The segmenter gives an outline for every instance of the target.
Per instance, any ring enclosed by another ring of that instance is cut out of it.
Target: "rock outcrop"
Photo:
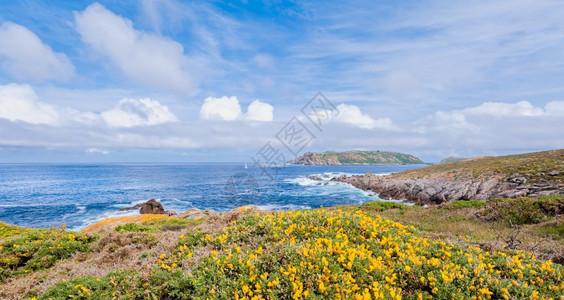
[[[555,150],[543,152],[500,157],[492,157],[432,166],[383,176],[371,174],[347,176],[343,175],[333,180],[348,183],[360,189],[376,192],[382,199],[406,200],[420,204],[437,203],[458,200],[482,200],[499,197],[512,198],[523,196],[531,197],[549,195],[564,194],[564,150]]]
[[[513,198],[521,196],[530,196],[530,197],[547,195],[564,194],[564,185],[556,182],[549,182],[529,184],[525,179],[519,177],[507,178],[501,175],[497,175],[482,179],[471,176],[461,176],[449,178],[398,178],[389,175],[383,176],[371,174],[349,176],[343,175],[334,180],[348,183],[358,188],[375,192],[381,199],[388,199],[405,200],[419,204],[435,203],[437,204],[457,200],[482,200],[499,197]]]
[[[208,209],[204,210],[201,210],[197,208],[192,208],[190,209],[177,215],[176,216],[176,217],[188,220],[196,220],[209,217],[216,217],[220,214],[216,212],[216,211]]]
[[[354,186],[361,189],[373,191],[378,194],[380,198],[389,199],[406,200],[422,204],[429,203],[439,203],[457,200],[471,200],[469,199],[481,200],[498,197],[505,197],[512,198],[520,196],[536,196],[558,194],[564,193],[564,186],[547,183],[541,184],[533,184],[505,182],[501,176],[495,176],[489,179],[461,178],[452,179],[446,178],[412,179],[395,178],[388,176],[379,176],[371,174],[362,175],[348,176],[344,175],[337,178],[337,181],[349,183]]]
[[[143,203],[133,206],[120,209],[120,211],[123,211],[139,209],[140,214],[160,214],[173,215],[176,213],[172,211],[165,211],[164,208],[161,203],[155,200],[155,199],[151,199]]]

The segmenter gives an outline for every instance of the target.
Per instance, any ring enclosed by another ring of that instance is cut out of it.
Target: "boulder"
[[[142,214],[167,214],[162,205],[162,204],[154,199],[151,199],[146,202],[142,204],[141,203],[140,212]]]
[[[155,200],[155,199],[151,199],[143,203],[133,206],[120,209],[120,211],[123,211],[139,209],[140,214],[165,214],[170,216],[175,214],[175,212],[171,211],[165,211],[161,203]]]

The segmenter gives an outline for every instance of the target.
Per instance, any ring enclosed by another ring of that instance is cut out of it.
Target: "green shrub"
[[[201,224],[202,220],[186,220],[178,218],[170,218],[168,219],[153,219],[139,223],[129,223],[122,225],[117,226],[115,230],[119,232],[155,232],[163,230],[179,230],[188,227],[195,226]]]
[[[374,201],[370,202],[366,202],[359,207],[364,210],[371,211],[377,211],[379,212],[388,210],[393,209],[404,209],[408,206],[395,202],[387,201]]]
[[[485,220],[499,220],[507,223],[513,225],[536,224],[546,220],[551,217],[564,213],[564,196],[545,196],[534,198],[524,197],[513,199],[509,199],[503,198],[490,200],[485,208],[480,214]]]
[[[67,231],[63,228],[59,229],[35,229],[21,232],[20,234],[2,242],[0,245],[0,280],[20,274],[27,273],[51,267],[58,261],[69,257],[76,252],[85,252],[90,250],[90,243],[94,240],[93,236],[80,233]]]
[[[155,230],[156,229],[149,226],[144,225],[135,223],[127,223],[127,224],[116,226],[115,230],[119,232],[154,232]]]
[[[461,200],[457,201],[454,201],[448,204],[447,207],[455,208],[458,209],[471,207],[474,208],[479,208],[483,207],[487,205],[486,201],[473,200],[469,200],[463,201],[465,200]]]

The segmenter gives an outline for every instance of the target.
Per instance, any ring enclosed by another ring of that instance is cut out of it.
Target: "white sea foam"
[[[307,209],[311,209],[312,207],[305,205],[300,205],[288,204],[284,205],[276,204],[265,204],[263,205],[258,205],[258,207],[262,210],[290,210]]]
[[[110,211],[97,215],[93,215],[85,217],[82,221],[82,224],[71,228],[71,230],[78,231],[79,231],[90,225],[102,220],[109,218],[127,216],[137,215],[140,213],[136,210],[130,211],[121,211],[118,210],[114,211]]]

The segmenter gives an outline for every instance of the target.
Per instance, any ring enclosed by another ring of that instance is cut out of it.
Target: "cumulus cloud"
[[[167,106],[161,105],[158,101],[148,98],[138,99],[131,99],[127,98],[120,100],[116,108],[101,113],[101,117],[110,127],[129,127],[151,125],[177,121],[176,115],[172,114]]]
[[[248,106],[246,114],[243,114],[239,100],[234,96],[230,97],[224,96],[219,98],[211,97],[206,98],[200,110],[200,117],[204,120],[212,120],[231,121],[244,119],[256,121],[273,121],[273,113],[274,109],[272,105],[258,100],[255,100]]]
[[[273,115],[274,107],[267,103],[262,102],[258,100],[254,100],[248,107],[247,112],[245,118],[249,120],[260,121],[273,121]]]
[[[220,98],[209,97],[204,100],[204,103],[201,107],[200,111],[200,115],[201,119],[208,120],[217,120],[232,121],[238,119],[242,115],[241,107],[237,98],[234,96],[230,97],[224,96]]]
[[[0,67],[4,70],[11,76],[19,80],[31,80],[35,81],[50,80],[66,80],[74,75],[74,67],[70,61],[64,54],[55,52],[47,45],[42,42],[39,37],[25,27],[11,22],[5,22],[0,25],[0,42]]]
[[[500,127],[505,127],[512,122],[520,122],[529,127],[529,119],[533,119],[537,122],[542,119],[551,120],[555,120],[555,117],[564,116],[564,101],[555,101],[549,102],[543,107],[538,107],[525,100],[513,103],[497,102],[486,102],[474,107],[450,111],[439,111],[425,117],[415,122],[415,127],[417,131],[421,133],[430,132],[442,132],[451,135],[462,135],[466,134],[485,135],[491,135],[500,130]],[[478,139],[482,137],[477,136]]]
[[[545,107],[545,111],[547,115],[560,116],[564,116],[564,101],[554,101],[547,103]]]
[[[362,112],[358,106],[345,104],[341,104],[337,106],[338,114],[333,112],[333,116],[330,116],[330,120],[337,123],[342,123],[351,125],[359,128],[366,129],[373,129],[377,128],[384,129],[390,129],[394,127],[393,122],[388,118],[373,119],[368,115]]]
[[[498,117],[513,116],[539,116],[545,113],[544,109],[539,107],[535,107],[530,103],[526,101],[520,101],[516,103],[490,102],[486,102],[476,107],[464,109],[464,113],[473,114],[489,115]]]
[[[12,121],[21,121],[33,124],[43,124],[54,125],[58,123],[60,119],[60,115],[52,105],[38,101],[38,97],[30,85],[9,84],[7,85],[0,85],[0,117]]]
[[[82,12],[75,13],[76,29],[84,42],[90,46],[94,52],[106,58],[120,69],[128,78],[141,83],[150,85],[154,87],[182,92],[195,93],[196,87],[188,71],[188,60],[185,56],[183,46],[178,42],[158,35],[136,30],[130,20],[117,15],[95,2]]]
[[[130,127],[154,125],[177,121],[176,116],[171,112],[167,106],[163,105],[157,101],[149,98],[135,99],[125,98],[119,101],[117,107],[99,113],[79,111],[71,108],[63,108],[39,101],[38,96],[30,85],[7,84],[9,85],[0,85],[0,118],[6,119],[12,121],[20,121],[32,124],[43,124],[57,126],[67,125],[75,123],[92,126],[104,124],[110,127]]]
[[[236,97],[209,98],[204,101],[203,109],[211,119],[220,120],[232,119],[240,122],[178,121],[166,106],[153,99],[122,99],[116,107],[99,113],[62,108],[42,102],[28,85],[0,85],[0,146],[59,147],[80,147],[90,155],[117,155],[104,149],[127,148],[182,149],[259,149],[285,124],[280,122],[266,122],[259,127],[253,122],[243,122],[250,115],[261,116],[270,115],[268,104],[255,100],[244,114]],[[341,104],[337,107],[341,113],[333,117],[308,150],[386,149],[411,153],[431,155],[438,160],[453,153],[463,156],[469,156],[501,154],[511,151],[515,153],[546,149],[563,148],[564,142],[560,128],[564,117],[564,101],[552,101],[543,106],[533,105],[531,111],[543,110],[542,114],[519,113],[515,115],[508,113],[495,118],[490,114],[479,109],[483,104],[459,110],[435,112],[415,122],[397,124],[385,119],[374,119],[354,105]],[[354,130],[351,126],[368,129],[375,128],[389,128],[394,130]],[[231,104],[231,113],[222,112],[225,104]]]

